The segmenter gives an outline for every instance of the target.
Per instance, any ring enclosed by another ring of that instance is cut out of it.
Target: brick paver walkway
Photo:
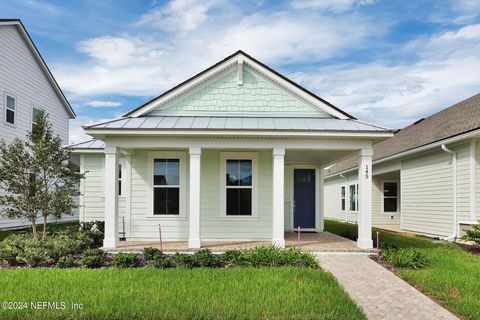
[[[369,319],[388,319],[425,320],[430,319],[434,320],[443,319],[458,319],[458,318],[407,283],[380,265],[373,261],[367,255],[358,255],[346,254],[344,255],[319,255],[318,258],[323,269],[332,273],[343,286],[349,294],[364,310]]]

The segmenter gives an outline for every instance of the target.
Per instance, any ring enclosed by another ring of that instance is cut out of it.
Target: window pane
[[[7,109],[6,112],[6,122],[13,124],[14,124],[15,120],[14,122],[14,111]]]
[[[397,212],[397,198],[384,198],[384,212]]]
[[[345,198],[345,187],[341,187],[341,198]]]
[[[341,210],[344,211],[345,211],[345,199],[341,199]]]
[[[154,159],[154,185],[179,185],[179,159]]]
[[[227,160],[226,167],[226,185],[229,186],[238,186],[240,182],[239,179],[239,161],[237,160]]]
[[[118,195],[122,195],[122,187],[121,180],[119,180],[118,183]]]
[[[252,189],[242,189],[230,188],[226,190],[227,194],[226,204],[227,215],[252,215]]]
[[[7,108],[14,110],[15,110],[15,99],[13,97],[9,96],[7,96]]]
[[[252,161],[250,160],[241,160],[239,161],[240,173],[240,185],[245,186],[251,186],[252,184]]]
[[[356,211],[356,190],[355,185],[350,185],[349,189],[350,193],[349,192],[350,196],[349,198],[350,206],[350,210],[352,211]]]
[[[397,196],[397,183],[393,182],[388,182],[384,183],[384,196]]]
[[[154,210],[153,215],[171,214],[179,214],[179,188],[154,188]]]

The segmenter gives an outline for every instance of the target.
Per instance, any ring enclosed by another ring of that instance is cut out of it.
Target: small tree
[[[78,206],[72,197],[79,196],[78,183],[84,176],[70,167],[68,163],[70,156],[71,150],[62,146],[61,138],[53,134],[47,115],[43,112],[38,112],[32,130],[27,135],[26,142],[16,138],[9,145],[0,140],[0,190],[4,190],[4,194],[0,194],[0,214],[10,218],[20,218],[28,220],[32,226],[34,238],[38,240],[37,221],[40,216],[44,218],[42,234],[42,238],[45,238],[47,226],[47,219],[49,215],[60,218],[64,215],[72,215],[72,210]]]
[[[465,235],[462,238],[462,240],[470,241],[474,242],[475,245],[480,246],[480,223],[472,226],[472,229],[468,230],[465,231]]]

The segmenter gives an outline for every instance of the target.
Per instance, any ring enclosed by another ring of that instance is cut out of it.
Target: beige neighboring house
[[[426,118],[421,119],[397,132],[394,137],[374,145],[373,150],[372,205],[372,222],[373,226],[400,231],[407,231],[440,238],[453,239],[461,235],[463,229],[477,222],[479,218],[477,211],[480,205],[480,93]],[[325,173],[325,200],[324,207],[325,217],[355,223],[358,217],[358,198],[363,196],[358,192],[357,171],[358,158],[351,158],[330,167]]]
[[[0,128],[0,139],[10,142],[15,138],[23,139],[31,129],[34,117],[39,110],[45,111],[49,116],[53,131],[60,137],[65,145],[68,143],[69,119],[75,119],[74,111],[65,97],[35,45],[20,20],[16,19],[0,19]],[[8,219],[0,217],[0,229],[22,227],[30,223],[20,219]],[[65,216],[64,220],[78,220],[78,212],[73,216]]]

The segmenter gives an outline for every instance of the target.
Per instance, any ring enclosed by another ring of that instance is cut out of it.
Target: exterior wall
[[[214,81],[210,81],[204,85],[201,85],[183,98],[177,99],[166,105],[164,109],[151,111],[148,115],[158,115],[188,113],[216,113],[220,112],[232,114],[237,113],[259,114],[264,113],[274,114],[276,113],[313,114],[320,117],[332,117],[325,112],[320,111],[316,108],[270,83],[257,73],[248,67],[244,67],[243,78],[243,84],[238,86],[237,79],[237,69],[236,67],[220,75]]]
[[[475,159],[474,168],[475,174],[474,172],[475,182],[475,195],[476,199],[475,204],[475,220],[480,220],[480,142],[476,140],[475,145]]]
[[[203,149],[201,157],[201,185],[200,234],[202,240],[228,239],[261,240],[270,240],[272,229],[272,190],[272,155],[270,150],[259,151],[258,172],[258,216],[253,218],[237,217],[222,217],[220,213],[220,150]],[[157,240],[159,236],[158,228],[161,224],[163,239],[168,240],[188,240],[188,200],[189,188],[188,179],[189,165],[187,159],[186,168],[187,179],[186,190],[186,217],[152,217],[147,215],[147,194],[148,190],[147,181],[147,150],[136,150],[131,157],[131,170],[128,165],[122,167],[122,177],[130,177],[130,183],[122,179],[122,187],[125,196],[119,197],[119,233],[122,229],[122,216],[125,216],[126,234],[128,240]],[[103,188],[104,174],[104,154],[82,154],[82,170],[89,171],[83,183],[82,207],[80,217],[81,221],[104,220],[104,192]],[[125,158],[121,156],[120,161]]]
[[[0,138],[10,142],[16,137],[23,138],[31,128],[33,107],[47,110],[54,132],[60,136],[64,144],[68,144],[68,130],[69,116],[63,105],[30,49],[22,37],[16,26],[0,26]],[[6,93],[16,98],[15,126],[6,123],[5,113]],[[0,229],[19,227],[29,225],[29,223],[21,220],[6,219],[0,217]],[[78,220],[78,211],[72,216],[65,216],[62,221]],[[57,220],[51,217],[51,221]]]

